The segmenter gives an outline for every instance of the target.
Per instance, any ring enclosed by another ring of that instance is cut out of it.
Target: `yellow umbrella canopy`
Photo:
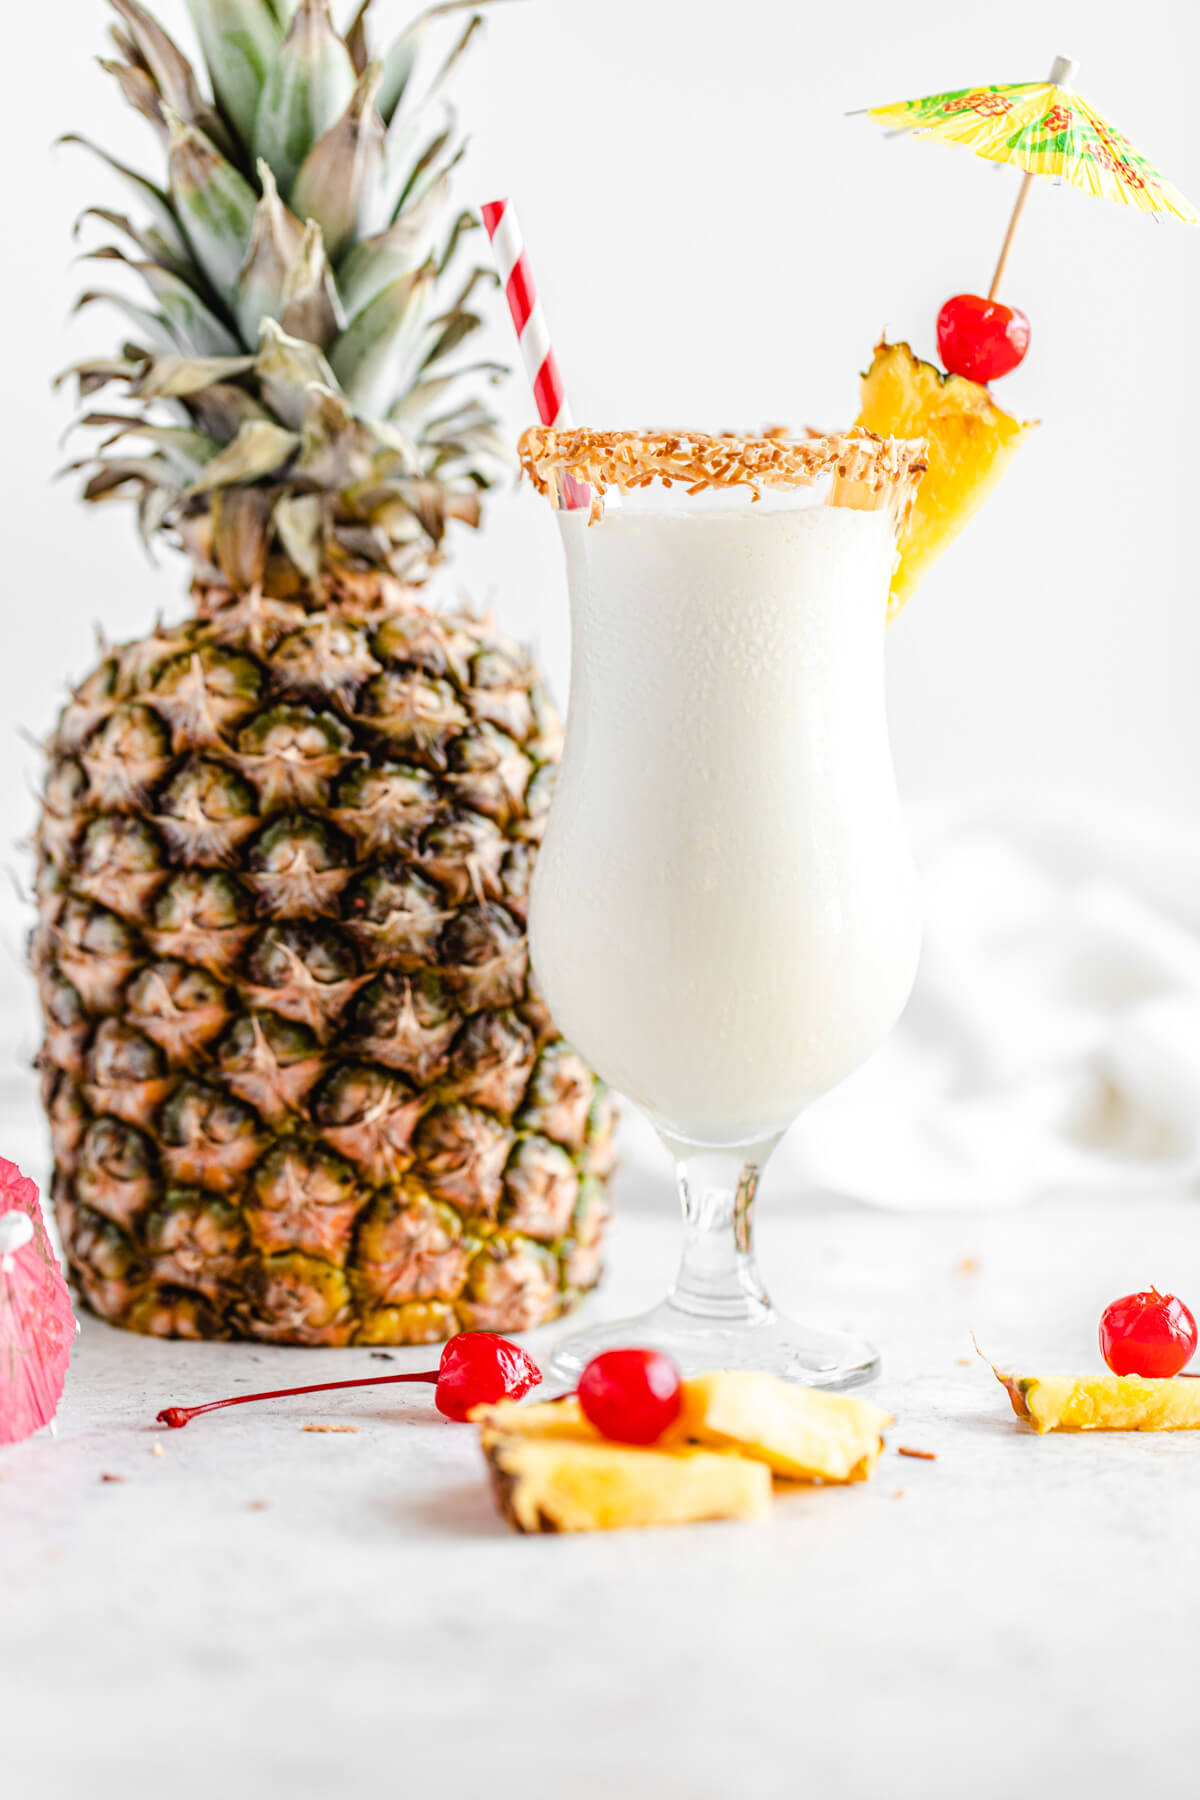
[[[1042,175],[1112,201],[1193,224],[1200,223],[1200,214],[1119,131],[1075,92],[1072,83],[1078,65],[1065,58],[1057,58],[1047,81],[962,89],[868,109],[868,116],[890,131],[910,131],[968,147],[989,161],[1016,165],[1026,172],[990,292],[995,295],[1018,219],[1034,175]]]

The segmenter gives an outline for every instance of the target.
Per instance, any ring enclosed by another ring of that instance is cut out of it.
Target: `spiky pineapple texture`
[[[529,659],[475,620],[435,615],[412,584],[437,554],[447,517],[475,519],[500,446],[478,387],[492,369],[456,370],[455,350],[479,323],[467,306],[478,270],[444,304],[436,299],[471,221],[443,215],[456,134],[414,96],[416,54],[426,29],[458,4],[432,7],[374,64],[363,40],[368,0],[343,39],[319,0],[189,0],[212,80],[208,98],[176,48],[135,0],[116,0],[119,84],[167,143],[165,188],[124,171],[150,224],[103,213],[137,248],[154,309],[129,308],[136,336],[119,358],[80,366],[83,391],[122,382],[136,412],[90,417],[112,435],[89,465],[88,498],[135,493],[144,534],[166,528],[192,555],[197,617],[110,652],[71,697],[53,737],[38,848],[39,923],[32,952],[47,1025],[41,1063],[55,1157],[54,1196],[66,1252],[84,1299],[106,1318],[141,1331],[317,1344],[418,1342],[471,1326],[516,1331],[553,1317],[597,1279],[612,1152],[612,1112],[602,1086],[554,1030],[529,976],[524,902],[559,750],[559,726]]]
[[[87,469],[87,498],[136,497],[142,535],[165,531],[183,543],[202,575],[244,590],[259,582],[318,581],[325,569],[376,567],[412,579],[436,557],[448,518],[479,522],[479,496],[509,459],[481,390],[505,371],[460,353],[482,322],[471,297],[494,277],[466,256],[478,220],[450,209],[451,176],[464,147],[443,91],[490,0],[446,0],[422,13],[377,57],[367,41],[372,0],[364,0],[344,36],[334,27],[327,0],[187,0],[206,65],[206,83],[139,0],[112,0],[117,57],[103,63],[160,139],[166,170],[161,184],[98,151],[133,194],[131,214],[88,208],[123,240],[89,253],[130,269],[149,292],[148,306],[107,288],[89,288],[79,304],[105,300],[124,312],[130,335],[117,355],[84,361],[73,369],[82,398],[118,386],[130,411],[88,411],[80,422],[105,433],[95,453],[73,466]],[[423,74],[426,41],[457,11],[470,16],[433,75]]]
[[[54,742],[39,847],[40,922],[33,955],[47,1023],[42,1065],[55,1154],[54,1202],[70,1263],[88,1304],[110,1320],[144,1331],[322,1344],[422,1342],[464,1327],[517,1331],[553,1317],[597,1279],[612,1149],[612,1112],[603,1088],[556,1033],[531,981],[523,927],[527,886],[559,747],[559,723],[525,656],[472,622],[426,612],[405,588],[374,575],[329,587],[322,612],[255,594],[231,605],[221,589],[204,616],[111,653],[65,708]]]

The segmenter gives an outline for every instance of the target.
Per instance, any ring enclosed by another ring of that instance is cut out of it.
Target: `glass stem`
[[[674,1158],[684,1219],[684,1243],[680,1266],[669,1296],[670,1304],[692,1315],[725,1323],[751,1323],[768,1318],[771,1306],[755,1262],[752,1234],[753,1206],[761,1171],[779,1140],[778,1135],[759,1144],[713,1149],[683,1143],[663,1133],[664,1142]]]

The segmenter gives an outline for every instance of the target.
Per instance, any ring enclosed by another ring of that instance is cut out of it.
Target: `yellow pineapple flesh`
[[[1189,1377],[1148,1378],[1131,1375],[1082,1377],[1021,1377],[996,1371],[997,1377],[1008,1392],[1015,1413],[1040,1434],[1052,1431],[1168,1431],[1200,1428],[1200,1381]]]
[[[471,1421],[479,1426],[484,1444],[494,1438],[512,1436],[544,1440],[598,1442],[606,1441],[584,1415],[578,1397],[572,1394],[552,1401],[525,1403],[507,1401],[476,1407],[471,1414]]]
[[[884,437],[925,439],[927,468],[899,539],[899,561],[891,583],[889,618],[899,613],[925,574],[991,492],[1035,422],[1021,422],[997,405],[987,387],[959,376],[944,374],[932,364],[916,359],[907,343],[877,345],[872,365],[863,378],[858,425]]]
[[[767,1465],[779,1478],[802,1481],[846,1482],[868,1478],[883,1449],[882,1431],[892,1417],[868,1401],[799,1386],[764,1373],[713,1371],[683,1380],[680,1416],[657,1442],[657,1449],[686,1445],[729,1450]],[[471,1416],[486,1438],[500,1435],[561,1441],[604,1442],[602,1436],[585,1416],[576,1395],[533,1404],[506,1401],[476,1409]]]
[[[686,1448],[667,1450],[636,1449],[603,1441],[572,1441],[546,1436],[501,1436],[485,1431],[484,1448],[500,1510],[516,1530],[526,1533],[603,1530],[727,1519],[760,1519],[771,1510],[771,1474],[765,1465],[736,1455]]]
[[[502,1512],[518,1530],[580,1530],[681,1522],[700,1518],[762,1516],[773,1478],[841,1484],[868,1478],[883,1449],[881,1428],[892,1421],[870,1402],[798,1387],[762,1373],[713,1372],[684,1380],[680,1416],[652,1448],[634,1447],[608,1442],[587,1419],[575,1394],[539,1404],[503,1402],[473,1411]]]
[[[685,1381],[679,1426],[688,1440],[710,1447],[735,1449],[740,1455],[766,1464],[776,1476],[791,1480],[839,1483],[868,1479],[883,1450],[882,1428],[892,1422],[890,1416],[868,1401],[799,1386],[761,1373],[725,1371],[705,1374]]]

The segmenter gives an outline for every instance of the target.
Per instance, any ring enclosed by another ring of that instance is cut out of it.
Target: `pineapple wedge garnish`
[[[766,1465],[739,1456],[684,1447],[666,1451],[630,1448],[605,1441],[574,1441],[548,1436],[503,1436],[485,1430],[483,1444],[500,1510],[518,1532],[570,1532],[675,1524],[724,1519],[756,1520],[767,1515],[771,1505],[771,1474]]]
[[[679,1427],[688,1440],[710,1447],[729,1448],[767,1465],[776,1476],[791,1480],[842,1483],[868,1479],[883,1450],[882,1428],[893,1421],[889,1415],[868,1401],[796,1385],[766,1374],[727,1371],[710,1373],[685,1380]]]
[[[1022,423],[997,405],[987,387],[962,377],[944,374],[932,364],[916,359],[907,343],[878,344],[874,359],[862,382],[861,407],[857,424],[883,437],[925,438],[927,469],[917,488],[911,514],[899,537],[899,561],[890,587],[889,618],[899,613],[928,569],[977,510],[997,482],[1035,422]]]
[[[1007,1391],[1017,1416],[1027,1421],[1039,1433],[1054,1431],[1162,1431],[1200,1429],[1200,1380],[1185,1377],[1157,1378],[1112,1375],[1088,1377],[1021,1377],[994,1371]]]

